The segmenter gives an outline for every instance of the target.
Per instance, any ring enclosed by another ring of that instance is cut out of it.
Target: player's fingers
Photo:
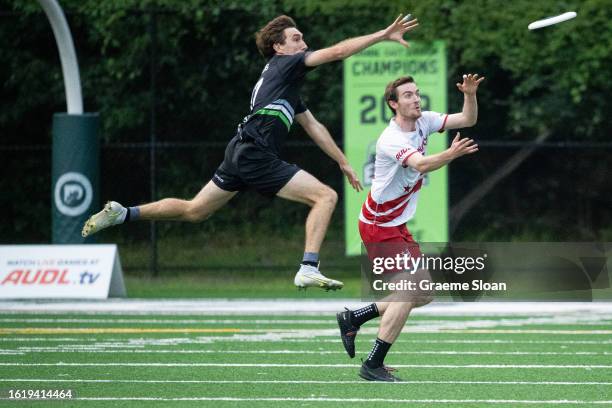
[[[474,142],[473,139],[464,139],[464,144],[462,146],[463,148],[468,149],[472,147]]]
[[[361,188],[361,184],[359,180],[355,176],[352,180],[352,185],[355,190],[359,192]]]
[[[480,78],[475,82],[478,84],[484,80],[485,78],[486,77],[482,77]]]
[[[418,25],[418,21],[417,19],[413,19],[402,23],[402,26],[405,28],[410,28],[410,27]]]
[[[410,31],[418,27],[419,25],[417,21],[416,23],[416,19],[415,21],[414,19],[415,23],[406,28],[406,31]]]
[[[402,18],[403,14],[402,16],[402,13],[400,13],[393,23],[392,25],[396,25]]]

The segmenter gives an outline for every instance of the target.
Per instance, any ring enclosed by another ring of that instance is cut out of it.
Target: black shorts
[[[264,195],[273,196],[279,192],[300,169],[297,165],[288,163],[280,159],[273,153],[267,151],[252,141],[241,141],[239,137],[235,136],[226,147],[224,160],[213,175],[212,181],[220,188],[227,191],[241,191],[251,188]]]

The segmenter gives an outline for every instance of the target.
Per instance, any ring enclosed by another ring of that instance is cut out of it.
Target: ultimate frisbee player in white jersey
[[[427,156],[426,149],[429,135],[446,130],[474,126],[477,120],[477,106],[476,91],[483,78],[478,78],[478,74],[463,75],[463,82],[456,85],[464,95],[463,112],[449,115],[426,111],[421,113],[419,90],[411,76],[402,77],[390,83],[385,90],[385,100],[395,115],[379,138],[376,147],[375,172],[370,191],[359,216],[359,232],[371,259],[378,256],[388,257],[407,250],[414,256],[419,256],[420,252],[417,244],[405,225],[415,214],[419,192],[425,174],[440,168],[461,156],[478,152],[478,147],[472,139],[461,138],[458,132],[449,148],[442,152]],[[354,311],[347,310],[336,314],[344,347],[351,358],[355,355],[355,337],[361,325],[372,318],[382,316],[377,337],[372,350],[362,365],[359,375],[366,380],[379,381],[400,381],[383,362],[387,352],[400,333],[412,308],[432,302],[431,293],[421,293],[392,302],[379,301]]]

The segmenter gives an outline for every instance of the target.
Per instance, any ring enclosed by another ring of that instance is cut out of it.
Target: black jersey
[[[253,89],[250,104],[250,113],[244,119],[240,127],[240,134],[241,138],[251,139],[259,145],[272,152],[278,154],[294,120],[295,115],[307,110],[300,96],[300,91],[305,75],[312,68],[305,65],[306,52],[301,52],[293,55],[276,55],[271,58],[264,68],[260,77]]]

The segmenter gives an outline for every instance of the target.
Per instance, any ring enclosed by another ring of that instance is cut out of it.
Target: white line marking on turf
[[[94,319],[60,318],[27,318],[23,319],[7,318],[0,318],[0,323],[73,323],[96,324],[102,324],[106,323],[111,324],[202,324],[267,324],[278,325],[282,324],[295,325],[307,325],[311,324],[330,325],[336,325],[336,320],[329,319],[325,320],[301,319],[239,319],[102,319],[104,318]],[[596,321],[592,324],[599,324]]]
[[[95,337],[37,337],[1,337],[0,341],[9,342],[31,342],[54,343],[66,341],[67,342],[92,342],[124,344],[167,344],[171,345],[178,344],[210,344],[213,340],[226,341],[252,342],[259,343],[263,341],[272,342],[278,341],[294,343],[340,343],[341,339],[320,339],[270,338],[262,339],[261,336],[245,336],[241,335],[237,338],[234,336],[225,336],[223,337],[211,336],[191,338],[187,337],[165,337],[153,339],[149,339],[140,337],[132,338],[109,338],[103,339]],[[608,344],[612,344],[612,340],[508,340],[496,339],[474,340],[448,340],[426,339],[417,340],[405,339],[397,339],[395,343],[423,344],[424,341],[428,344],[590,344],[595,345]]]
[[[206,344],[210,343],[214,340],[246,342],[261,342],[265,340],[258,336],[251,338],[241,335],[240,337],[228,336],[221,337],[211,336],[191,338],[189,337],[148,339],[140,337],[136,338],[108,338],[104,339],[92,337],[72,338],[42,337],[4,337],[0,338],[0,342],[47,342],[51,343],[58,342],[99,342],[102,344],[111,343],[122,344],[140,344],[145,345],[150,343],[159,344]],[[509,340],[493,339],[487,340],[451,339],[447,340],[431,339],[422,340],[403,339],[399,338],[395,343],[400,343],[421,344],[425,341],[429,344],[561,344],[559,345],[570,344],[605,345],[612,344],[612,340]],[[264,341],[271,342],[280,341],[284,342],[301,343],[341,343],[340,338],[330,339],[323,338],[311,339],[287,338],[268,338]],[[333,337],[337,337],[336,333]]]
[[[136,367],[280,367],[303,368],[325,367],[334,368],[355,368],[360,366],[355,364],[292,364],[270,363],[126,363],[67,363],[63,362],[51,363],[12,363],[0,362],[0,366],[39,366],[84,367],[88,366],[117,367],[125,366]],[[461,365],[439,364],[394,364],[394,367],[403,368],[457,368],[482,369],[513,368],[536,369],[572,369],[581,368],[589,370],[592,369],[612,369],[612,365],[552,365],[530,364],[523,365],[517,364],[473,364]]]
[[[18,379],[0,379],[0,382],[45,382],[52,383],[56,382],[69,383],[151,383],[155,384],[159,383],[196,384],[365,384],[363,385],[373,384],[380,385],[381,383],[370,382],[361,380],[257,380],[142,380],[120,379]],[[459,384],[468,385],[472,384],[502,385],[578,385],[582,386],[587,385],[612,385],[612,382],[581,382],[559,381],[465,381],[459,380],[455,381],[412,380],[393,383],[383,383],[396,385],[407,384]]]
[[[442,404],[465,403],[509,404],[612,404],[612,400],[524,400],[464,399],[396,399],[374,398],[365,399],[357,398],[329,398],[321,397],[299,398],[273,398],[275,397],[266,398],[252,397],[248,398],[226,397],[191,397],[173,398],[151,397],[77,397],[72,400],[95,401],[201,401],[218,401],[247,402],[258,401],[281,402],[289,401],[308,402],[352,402],[359,403],[363,402],[367,403],[378,402],[401,403],[429,403]]]
[[[62,347],[20,347],[16,349],[0,349],[0,354],[53,353],[89,353],[93,352],[102,353],[129,353],[152,354],[262,354],[266,355],[283,354],[294,354],[298,355],[302,354],[313,355],[344,355],[346,351],[320,350],[199,350],[177,349],[156,349],[152,350],[134,349],[118,349],[104,345],[72,346]],[[546,355],[583,356],[612,356],[612,352],[588,352],[590,351],[566,352],[526,351],[498,352],[494,351],[464,351],[442,350],[421,350],[419,351],[394,351],[393,354],[404,355],[497,355],[535,355],[539,356]]]
[[[230,328],[226,327],[216,328],[202,328],[198,327],[172,328],[163,327],[155,328],[140,328],[96,327],[18,327],[4,328],[0,327],[0,334],[4,335],[17,334],[111,334],[164,333],[231,333],[277,335],[291,335],[295,337],[306,337],[333,336],[337,335],[337,329],[274,329],[252,328]],[[505,334],[551,334],[574,335],[612,335],[612,330],[578,330],[518,329],[437,329],[429,327],[406,327],[401,333],[422,334]],[[362,329],[363,334],[374,334],[379,331],[376,327]]]
[[[413,340],[400,338],[393,343],[403,343],[418,344],[422,345],[423,343],[432,344],[548,344],[558,344],[562,345],[567,344],[609,345],[612,344],[612,340],[499,340],[495,339],[483,340],[445,340],[427,339]],[[316,338],[318,339],[284,339],[283,342],[300,343],[341,343],[340,338],[334,339]],[[261,340],[253,339],[255,340],[241,339],[241,342],[258,342]],[[226,341],[233,341],[232,337],[225,337]]]
[[[610,318],[598,315],[570,315],[568,316],[534,317],[491,319],[474,319],[464,320],[432,319],[428,320],[418,319],[409,321],[408,330],[413,331],[447,330],[458,329],[463,330],[467,329],[520,326],[545,325],[579,325],[583,326],[596,325],[610,325]],[[151,318],[147,319],[103,318],[94,319],[90,318],[0,318],[0,323],[54,323],[105,324],[139,324],[162,325],[187,325],[200,324],[219,325],[226,324],[243,326],[260,325],[296,325],[300,326],[309,325],[335,325],[335,320],[313,319],[188,319],[159,319]]]
[[[126,324],[244,324],[270,324],[277,325],[281,324],[302,325],[320,324],[325,325],[336,323],[335,319],[309,319],[305,318],[295,319],[202,319],[162,319],[150,318],[146,319],[140,318],[136,319],[114,318],[0,318],[0,322],[5,323],[74,323],[97,324],[109,323]],[[445,326],[451,328],[459,326],[464,327],[518,326],[546,324],[561,325],[577,324],[584,325],[599,325],[608,324],[612,321],[609,317],[597,315],[569,315],[571,316],[535,317],[488,319],[466,319],[462,320],[440,319],[414,319],[409,321],[410,326]]]
[[[363,302],[357,302],[353,299],[337,299],[333,300],[319,299],[313,300],[291,299],[242,299],[170,300],[116,299],[109,299],[102,302],[94,301],[3,301],[0,305],[0,310],[4,313],[23,313],[50,314],[65,313],[88,314],[88,312],[102,314],[139,314],[148,315],[152,314],[219,315],[281,315],[309,313],[313,316],[319,316],[323,313],[334,313],[346,307],[355,308],[363,306]],[[612,311],[612,304],[605,302],[472,302],[465,303],[448,302],[434,302],[426,307],[417,309],[413,313],[418,316],[436,315],[455,316],[510,316],[530,316],[534,314],[555,316],[571,313],[583,315],[603,314],[609,317]]]

